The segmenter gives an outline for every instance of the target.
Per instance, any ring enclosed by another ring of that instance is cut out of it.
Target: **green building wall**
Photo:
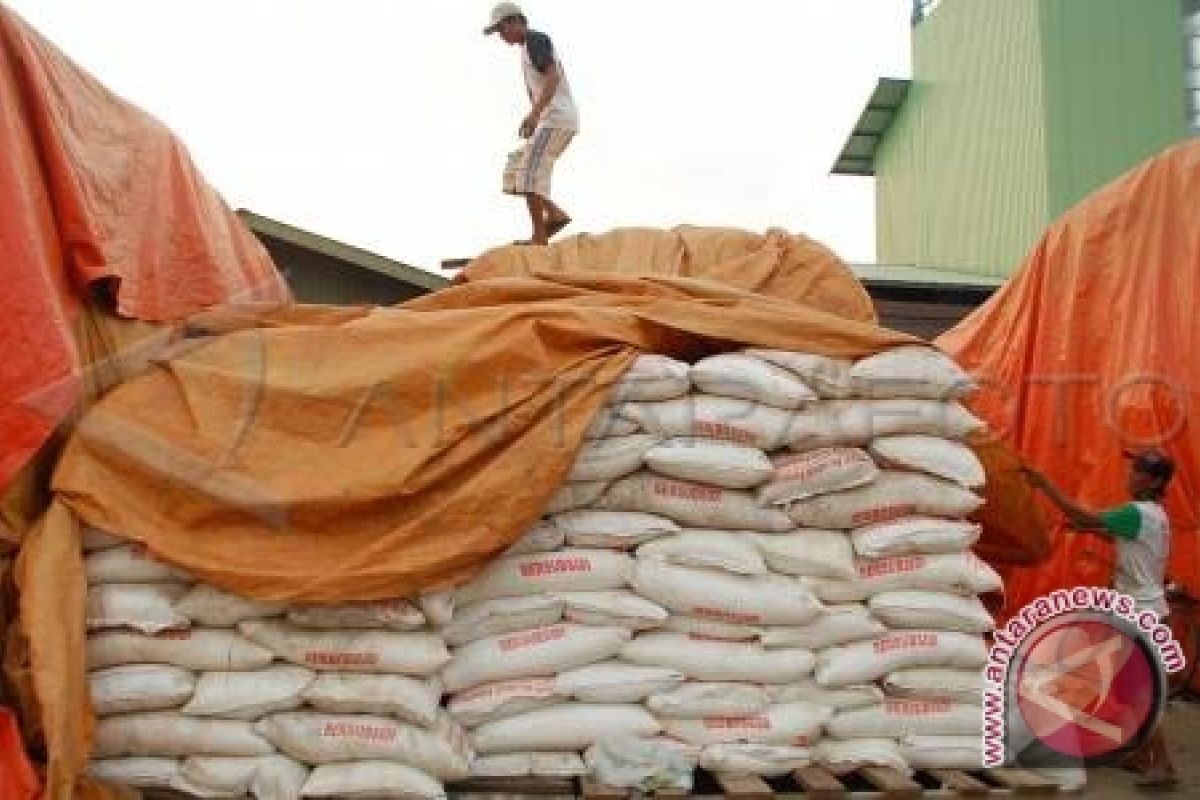
[[[934,13],[913,30],[913,82],[908,98],[881,143],[874,162],[877,181],[877,253],[880,263],[902,264],[992,276],[1011,274],[1052,220],[1092,190],[1188,133],[1184,103],[1184,59],[1180,0],[943,0]]]
[[[1058,216],[1098,187],[1189,134],[1185,97],[1185,56],[1181,0],[1043,0],[1041,17],[1045,73],[1044,83],[1049,152],[1050,218]]]

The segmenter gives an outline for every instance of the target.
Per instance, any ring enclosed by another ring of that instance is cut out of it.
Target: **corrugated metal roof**
[[[831,170],[832,174],[868,176],[874,175],[874,157],[882,139],[902,105],[908,93],[911,81],[897,78],[881,78],[878,82],[836,161]]]
[[[911,265],[900,265],[853,263],[849,265],[857,278],[865,284],[881,286],[886,285],[913,287],[984,289],[996,289],[1004,283],[1003,278],[960,271],[924,268]]]
[[[239,209],[237,213],[252,231],[261,236],[265,236],[322,254],[330,258],[348,265],[378,273],[394,279],[432,291],[445,287],[450,282],[447,278],[424,270],[296,227],[244,209]]]

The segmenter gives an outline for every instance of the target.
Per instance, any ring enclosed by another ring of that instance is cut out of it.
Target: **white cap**
[[[511,17],[520,16],[524,16],[524,12],[516,3],[508,2],[500,2],[491,10],[490,23],[483,31],[486,36],[495,33],[498,29],[501,22]]]

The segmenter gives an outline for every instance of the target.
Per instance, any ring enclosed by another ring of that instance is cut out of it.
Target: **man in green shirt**
[[[1161,501],[1174,474],[1175,466],[1169,457],[1160,451],[1150,450],[1132,456],[1127,486],[1131,501],[1106,511],[1095,512],[1084,508],[1061,491],[1041,472],[1027,467],[1025,471],[1032,484],[1041,490],[1066,516],[1071,525],[1079,530],[1110,536],[1115,543],[1117,554],[1113,589],[1133,598],[1140,610],[1152,610],[1164,619],[1169,610],[1165,597],[1165,570],[1170,544],[1170,525]],[[1149,788],[1163,788],[1175,784],[1175,776],[1160,726],[1130,758],[1129,765],[1145,776],[1138,785]]]

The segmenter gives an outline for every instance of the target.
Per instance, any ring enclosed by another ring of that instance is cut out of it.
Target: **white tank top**
[[[538,122],[539,127],[547,127],[575,131],[579,130],[579,115],[573,99],[563,64],[555,47],[554,52],[555,63],[561,78],[557,88],[549,104],[544,111]],[[547,77],[537,70],[530,58],[528,44],[521,46],[523,74],[531,102],[535,101],[540,95]],[[528,36],[545,36],[535,31],[529,31]]]

